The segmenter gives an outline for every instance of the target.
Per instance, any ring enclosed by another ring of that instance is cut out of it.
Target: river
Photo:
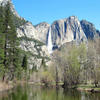
[[[0,93],[0,100],[100,100],[100,93],[90,93],[80,92],[76,90],[67,90],[65,91],[61,88],[58,90],[50,88],[42,88],[38,86],[34,86],[30,85],[31,86],[20,87],[22,86],[17,87],[17,88],[12,90],[5,93]]]

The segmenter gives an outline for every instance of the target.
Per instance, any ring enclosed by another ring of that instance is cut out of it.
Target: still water
[[[40,88],[42,87],[32,86],[28,86],[22,87],[20,86],[15,89],[6,93],[0,93],[0,100],[100,100],[100,93],[92,94],[94,93],[89,93],[79,92],[75,90],[69,90],[65,91],[61,88],[58,90],[54,89]]]

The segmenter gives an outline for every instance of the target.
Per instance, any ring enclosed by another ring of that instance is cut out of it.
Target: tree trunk
[[[58,66],[56,66],[56,88],[58,88],[58,80],[59,82],[58,73]]]

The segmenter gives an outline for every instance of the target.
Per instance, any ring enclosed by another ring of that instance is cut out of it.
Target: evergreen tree
[[[26,70],[27,70],[27,63],[28,65],[27,61],[27,57],[26,54],[23,58],[22,65],[23,69]]]
[[[10,76],[8,77],[11,77],[12,80],[14,76],[14,73],[16,69],[19,65],[19,51],[18,47],[19,45],[17,37],[16,28],[13,21],[13,17],[10,7],[10,3],[8,2],[5,8],[5,23],[4,21],[5,29],[4,33],[5,35],[5,39],[4,54],[4,65],[6,69],[8,69]]]
[[[5,20],[4,14],[4,10],[2,6],[0,6],[0,75],[4,73],[4,63],[3,65],[4,59],[4,48],[5,40],[4,27],[5,29],[4,22],[4,18]]]

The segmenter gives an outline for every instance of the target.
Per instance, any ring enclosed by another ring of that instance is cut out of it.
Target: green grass
[[[84,85],[85,84],[81,84],[76,86],[79,88],[94,88],[94,85],[90,84]]]

